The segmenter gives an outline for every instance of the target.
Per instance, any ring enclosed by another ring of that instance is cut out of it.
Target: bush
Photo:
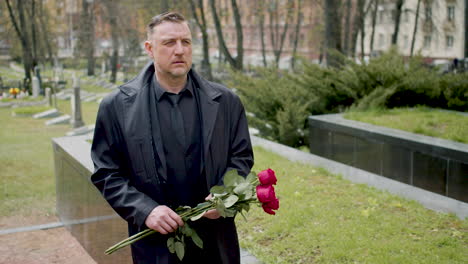
[[[407,59],[399,55],[397,49],[393,48],[381,56],[370,60],[368,64],[358,64],[342,55],[334,54],[335,58],[341,63],[335,68],[328,68],[307,62],[303,62],[296,73],[289,73],[271,68],[256,68],[251,76],[236,72],[231,73],[229,86],[237,88],[248,112],[253,113],[249,117],[250,124],[260,130],[261,136],[295,147],[306,144],[307,135],[307,116],[313,114],[338,113],[351,108],[356,110],[381,109],[418,106],[417,105],[465,111],[468,110],[468,74],[455,74],[439,75],[436,70],[425,66],[421,57],[415,57]]]
[[[306,91],[302,90],[290,80],[287,73],[271,68],[258,68],[254,70],[254,76],[247,76],[238,72],[232,72],[228,81],[228,86],[236,88],[247,110],[250,125],[259,129],[261,136],[292,146],[299,146],[304,144],[304,124],[306,119],[309,114],[307,108],[309,104]]]
[[[468,111],[468,72],[458,74],[447,74],[442,77],[440,81],[440,86],[445,98],[447,102],[447,108],[450,109],[460,111]]]

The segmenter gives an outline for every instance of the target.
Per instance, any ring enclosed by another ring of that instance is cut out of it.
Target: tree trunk
[[[94,15],[94,6],[92,2],[87,8],[88,20],[87,22],[86,20],[87,27],[86,25],[87,30],[86,32],[88,37],[87,42],[88,43],[86,52],[87,62],[87,76],[91,76],[95,75],[95,62],[94,51],[95,45],[94,41],[95,35],[95,29],[94,24],[95,26]]]
[[[206,20],[205,17],[203,0],[198,0],[198,6],[196,6],[194,0],[190,0],[189,2],[191,6],[193,16],[202,34],[203,48],[203,58],[201,67],[203,75],[209,80],[213,80],[210,61],[209,58],[209,40],[207,32]],[[197,9],[201,10],[200,11],[200,17],[197,13]]]
[[[19,21],[18,22],[15,16],[11,5],[10,0],[6,0],[6,2],[10,19],[14,27],[20,41],[22,48],[23,58],[23,63],[25,74],[25,80],[31,81],[32,61],[32,56],[30,52],[29,40],[27,39],[29,38],[26,30],[26,26],[24,14],[25,11],[23,5],[23,1],[17,1],[16,9],[19,17]],[[31,92],[31,86],[26,88]]]
[[[381,2],[378,0],[374,0],[374,7],[372,17],[372,27],[370,39],[370,53],[372,53],[374,49],[374,45],[375,29],[377,18],[379,2]],[[417,0],[419,1],[421,0]]]
[[[325,34],[324,43],[325,41],[324,50],[325,60],[327,65],[333,67],[338,66],[338,61],[330,55],[330,50],[334,49],[342,53],[341,42],[341,26],[339,12],[339,0],[327,0],[324,5],[325,9]]]
[[[400,25],[400,21],[402,9],[403,3],[404,5],[404,0],[397,0],[395,6],[396,4],[396,12],[395,21],[394,32],[392,36],[392,43],[393,45],[397,45],[399,29]]]
[[[35,11],[35,0],[32,0],[31,3],[31,16],[30,18],[32,23],[31,24],[31,34],[32,40],[31,42],[32,46],[33,68],[38,65],[38,57],[37,48],[38,44],[37,37],[37,33],[36,24],[34,20],[36,18]]]
[[[278,68],[280,59],[289,25],[289,21],[291,20],[293,7],[293,1],[289,0],[286,7],[287,13],[286,17],[284,21],[283,31],[280,33],[279,9],[279,5],[278,1],[275,1],[274,8],[270,8],[270,30],[271,40],[273,51],[275,58],[275,67]],[[274,26],[274,31],[273,29]]]
[[[266,53],[265,46],[265,41],[264,37],[265,37],[264,27],[265,17],[264,10],[265,4],[264,6],[264,1],[258,1],[257,4],[258,4],[257,7],[258,25],[260,34],[261,46],[262,58],[264,67],[267,67]]]
[[[235,24],[237,37],[237,52],[236,61],[237,67],[235,68],[242,70],[243,66],[243,35],[242,28],[241,19],[239,11],[236,0],[231,0],[231,4],[232,6]]]
[[[44,13],[43,1],[40,1],[40,5],[39,10],[40,14],[39,15],[39,20],[41,28],[43,39],[44,44],[47,52],[48,57],[47,59],[52,65],[53,61],[53,53],[52,48],[50,42],[51,40],[49,36],[49,30],[45,20],[46,16],[45,11]]]
[[[293,48],[291,62],[291,69],[294,70],[295,68],[295,62],[297,54],[297,50],[300,34],[300,29],[302,22],[302,16],[303,16],[301,8],[302,8],[302,0],[298,0],[297,15],[296,14],[297,20],[297,22],[295,27],[294,38]]]
[[[421,0],[418,0],[416,9],[415,18],[414,28],[413,32],[411,45],[410,54],[411,58],[413,56],[415,41],[418,28],[419,15]]]
[[[236,49],[241,51],[241,54],[238,53],[236,58],[233,58],[227,47],[224,39],[218,14],[216,9],[215,0],[210,0],[210,5],[217,35],[220,49],[227,61],[234,69],[238,70],[242,70],[242,55],[243,47]],[[238,27],[240,27],[240,32],[242,36],[241,26],[240,21],[240,17],[238,13],[237,5],[236,4],[237,15],[239,19],[238,21],[235,17],[236,25],[236,33],[239,34]],[[239,38],[243,38],[237,34],[238,41],[237,42],[239,46]],[[235,3],[235,0],[232,0],[232,3]],[[233,16],[236,17],[236,15]]]
[[[161,13],[169,11],[170,7],[169,0],[162,0],[161,3]]]
[[[344,39],[343,43],[344,51],[347,56],[350,56],[351,54],[351,50],[350,52],[351,47],[350,42],[351,27],[350,23],[351,11],[351,0],[347,0],[346,3],[346,9],[345,24]]]

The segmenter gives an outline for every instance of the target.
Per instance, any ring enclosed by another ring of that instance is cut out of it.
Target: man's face
[[[153,33],[150,39],[145,42],[145,49],[149,56],[152,57],[155,63],[155,69],[158,73],[158,77],[180,78],[186,76],[192,65],[192,42],[191,33],[187,23],[183,23],[163,22],[153,28]]]

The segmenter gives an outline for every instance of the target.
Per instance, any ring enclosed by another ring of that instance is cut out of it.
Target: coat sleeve
[[[246,176],[249,174],[252,167],[254,163],[254,159],[250,136],[249,133],[247,120],[244,108],[238,96],[237,95],[233,95],[232,113],[234,113],[231,123],[230,140],[230,155],[229,164],[227,170],[236,169],[240,175]]]
[[[128,178],[129,169],[125,169],[125,162],[124,147],[122,142],[121,131],[117,121],[117,107],[114,107],[109,98],[105,98],[109,100],[103,100],[99,108],[95,128],[91,152],[91,157],[94,163],[95,171],[90,178],[92,182],[115,211],[123,218],[131,224],[139,227],[143,226],[148,215],[158,204],[152,199],[134,187]]]

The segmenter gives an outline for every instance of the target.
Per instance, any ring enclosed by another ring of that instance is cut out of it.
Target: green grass
[[[62,137],[71,129],[70,125],[62,124],[63,125],[45,126],[45,119],[21,118],[11,116],[11,108],[0,108],[0,123],[2,127],[0,131],[0,163],[2,168],[0,172],[0,215],[6,217],[19,215],[24,216],[34,216],[38,211],[42,214],[50,214],[55,212],[55,178],[51,138],[56,137]],[[96,102],[82,103],[83,120],[87,124],[94,124],[98,106]],[[58,101],[58,110],[69,115],[71,111],[70,101]]]
[[[12,112],[18,115],[34,115],[34,114],[46,111],[50,109],[52,109],[53,108],[48,106],[42,105],[38,106],[34,106],[24,107],[13,108],[12,111]]]
[[[429,136],[442,138],[463,143],[468,143],[468,117],[455,112],[442,111],[425,107],[417,107],[415,108],[404,108],[385,110],[373,110],[365,112],[351,112],[345,113],[344,118],[350,119],[358,121],[391,128],[398,129],[410,132]]]
[[[247,215],[247,222],[240,216],[237,220],[241,245],[265,263],[465,263],[468,258],[468,220],[460,220],[452,215],[440,214],[424,208],[419,204],[361,184],[355,184],[317,168],[292,162],[259,148],[255,148],[256,164],[254,168],[256,172],[269,167],[275,170],[278,177],[277,194],[280,200],[280,208],[275,216],[268,215],[255,206]]]

